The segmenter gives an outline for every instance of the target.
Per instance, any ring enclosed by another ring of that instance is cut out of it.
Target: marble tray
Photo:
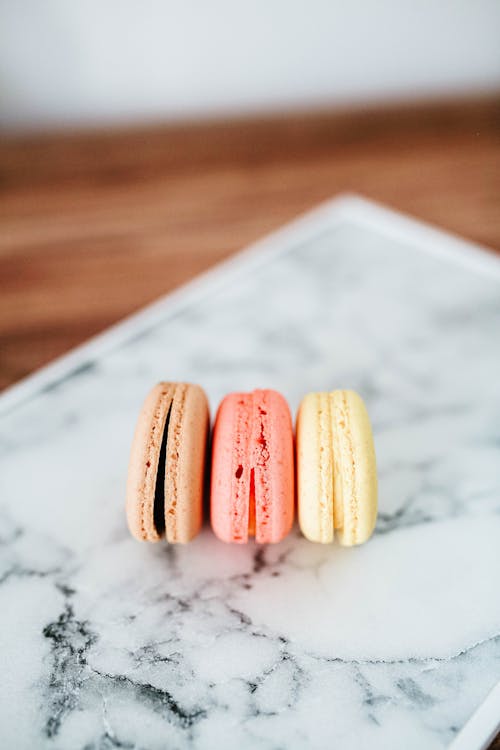
[[[0,745],[4,748],[184,748],[341,749],[482,747],[494,730],[500,693],[488,694],[500,677],[500,469],[500,262],[480,249],[352,196],[336,199],[6,392],[0,399],[1,568],[0,573]],[[374,424],[380,477],[380,515],[374,539],[359,549],[312,545],[295,531],[279,546],[225,546],[206,529],[189,547],[143,546],[129,538],[123,512],[125,476],[134,421],[145,392],[158,379],[187,379],[205,385],[213,411],[226,391],[264,386],[282,390],[294,410],[305,391],[350,386],[365,396]],[[482,703],[473,721],[459,732]]]

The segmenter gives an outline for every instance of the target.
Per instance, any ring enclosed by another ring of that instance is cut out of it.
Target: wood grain
[[[500,251],[500,95],[482,99],[349,111],[286,115],[272,118],[219,123],[3,138],[0,145],[0,387],[7,386],[85,339],[321,201],[345,190],[360,193]]]

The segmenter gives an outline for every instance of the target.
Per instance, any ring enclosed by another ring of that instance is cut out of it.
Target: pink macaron
[[[280,394],[272,390],[255,390],[250,393],[232,393],[224,398],[217,413],[213,434],[211,492],[211,522],[215,534],[225,542],[246,543],[249,537],[254,537],[258,543],[272,543],[281,541],[291,529],[294,515],[294,457],[292,420],[287,402]]]

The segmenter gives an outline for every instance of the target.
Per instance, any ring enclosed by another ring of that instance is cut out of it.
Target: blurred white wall
[[[500,0],[265,0],[27,0],[0,0],[0,124],[5,128],[36,128],[56,125],[220,115],[308,106],[491,90],[500,88]]]

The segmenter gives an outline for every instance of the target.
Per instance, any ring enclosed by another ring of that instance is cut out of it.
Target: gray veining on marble
[[[320,216],[309,240],[288,239],[288,248],[253,266],[245,261],[174,308],[159,312],[148,325],[36,392],[0,419],[0,599],[1,623],[0,740],[4,748],[263,748],[445,748],[500,676],[500,599],[498,592],[500,521],[500,279],[419,249],[418,234],[401,240],[334,212]],[[207,529],[189,547],[144,546],[129,538],[122,509],[129,446],[137,412],[148,388],[159,379],[195,381],[206,387],[213,411],[226,391],[259,387],[277,387],[289,400],[293,411],[306,391],[350,386],[364,395],[373,420],[380,477],[380,515],[375,536],[367,546],[352,550],[314,545],[301,538],[297,529],[279,546],[225,546]]]

